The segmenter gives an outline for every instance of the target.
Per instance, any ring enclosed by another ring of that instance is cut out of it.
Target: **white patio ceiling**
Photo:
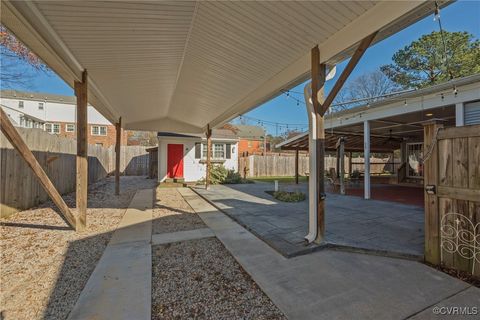
[[[319,44],[322,63],[334,64],[348,57],[354,47],[361,39],[375,31],[380,30],[375,41],[379,41],[416,21],[434,10],[433,2],[418,1],[254,2],[234,1],[230,2],[184,1],[167,2],[87,1],[3,1],[1,21],[33,50],[69,84],[81,78],[81,70],[88,69],[89,78],[90,102],[113,123],[121,116],[126,129],[190,132],[203,132],[207,125],[216,126],[262,103],[308,78],[310,67],[310,49]]]

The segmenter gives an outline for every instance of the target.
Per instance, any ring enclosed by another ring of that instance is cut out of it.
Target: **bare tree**
[[[347,83],[345,87],[341,90],[335,102],[336,103],[345,103],[345,104],[338,107],[337,110],[346,109],[350,108],[351,106],[358,105],[358,103],[346,103],[348,102],[363,99],[368,99],[361,102],[363,104],[381,99],[378,97],[401,89],[400,86],[391,80],[383,73],[379,70],[363,74],[355,78],[351,81]]]
[[[2,25],[0,25],[0,62],[1,66],[0,71],[0,82],[2,88],[8,88],[29,87],[33,78],[40,72],[48,73],[50,70],[43,61],[21,42],[7,29]]]

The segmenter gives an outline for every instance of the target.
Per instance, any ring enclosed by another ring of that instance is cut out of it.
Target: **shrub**
[[[210,171],[210,184],[236,184],[249,183],[253,183],[253,181],[242,178],[241,175],[233,170],[227,170],[223,165],[219,164],[217,165],[213,165]]]
[[[293,192],[281,191],[277,191],[273,193],[273,197],[278,200],[280,201],[287,202],[298,202],[302,201],[306,199],[306,195],[304,193],[297,191]]]

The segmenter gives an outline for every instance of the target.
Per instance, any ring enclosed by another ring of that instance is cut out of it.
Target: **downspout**
[[[304,86],[304,95],[307,111],[309,123],[309,179],[308,184],[309,197],[308,195],[309,203],[309,216],[308,233],[305,238],[309,244],[317,238],[318,227],[317,210],[318,191],[316,189],[316,179],[317,181],[316,166],[317,153],[316,146],[317,135],[316,126],[316,114],[311,101],[311,84],[309,83]]]

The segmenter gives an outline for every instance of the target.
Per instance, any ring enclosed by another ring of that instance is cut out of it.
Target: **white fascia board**
[[[14,1],[3,0],[2,7],[1,22],[12,32],[59,76],[69,85],[74,88],[74,81],[81,81],[84,68],[82,66],[54,30],[33,2],[29,1]],[[114,109],[93,80],[89,77],[88,86],[88,101],[104,116],[112,123],[116,123],[120,116]]]
[[[159,119],[130,123],[126,122],[123,128],[129,130],[154,131],[160,131],[178,133],[184,133],[193,134],[204,133],[205,131],[203,128],[197,127],[181,121],[175,120],[171,118],[159,118]]]
[[[384,1],[377,4],[373,8],[369,10],[324,42],[319,44],[320,58],[321,63],[330,63],[344,53],[349,51],[364,38],[376,31],[383,29],[396,20],[428,2],[426,1]],[[307,80],[309,77],[311,66],[311,58],[310,51],[295,62],[280,72],[253,91],[248,94],[245,98],[218,117],[210,122],[211,128],[225,123],[234,118],[260,105],[281,94],[281,90],[293,87]],[[381,40],[382,36],[377,36],[374,42]],[[383,37],[390,35],[388,32]]]
[[[232,138],[213,138],[212,136],[212,142],[238,142],[238,139]],[[205,141],[208,140],[204,137],[202,137],[202,141]]]
[[[419,96],[412,98],[406,98],[407,106],[405,106],[405,99],[401,99],[384,105],[367,109],[363,108],[357,112],[341,114],[335,119],[325,119],[325,128],[328,129],[363,123],[366,120],[376,120],[409,113],[432,109],[440,107],[454,105],[458,103],[480,99],[480,83],[479,82],[463,87],[458,87],[459,92],[456,97],[451,90],[447,92],[444,90],[423,96]],[[441,97],[442,91],[444,94],[444,98]]]

